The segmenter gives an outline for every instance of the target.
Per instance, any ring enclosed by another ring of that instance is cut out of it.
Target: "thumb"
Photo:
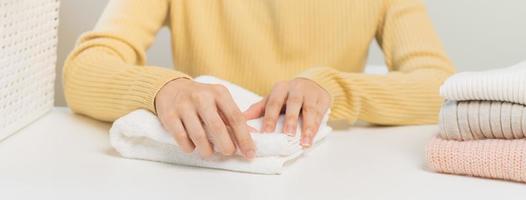
[[[263,116],[265,110],[266,98],[263,99],[256,103],[251,105],[247,110],[243,112],[243,114],[247,120],[255,119],[260,117]]]

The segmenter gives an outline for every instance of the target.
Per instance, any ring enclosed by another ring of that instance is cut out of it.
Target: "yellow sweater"
[[[267,94],[275,82],[300,77],[308,78],[318,83],[333,96],[332,119],[345,119],[352,122],[358,119],[379,124],[419,124],[436,122],[441,99],[438,94],[438,87],[454,70],[444,51],[427,15],[424,5],[418,0],[111,0],[94,30],[83,35],[65,63],[64,75],[65,93],[68,104],[74,111],[102,120],[111,121],[135,109],[144,108],[154,111],[154,100],[157,92],[166,82],[181,77],[192,77],[205,74],[216,76],[230,81],[263,95]],[[145,52],[153,41],[157,31],[166,24],[171,28],[174,61],[176,70],[146,65]],[[369,47],[374,38],[382,47],[389,70],[388,75],[372,75],[362,74]]]

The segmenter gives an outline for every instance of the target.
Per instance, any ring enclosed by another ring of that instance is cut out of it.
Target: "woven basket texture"
[[[57,39],[57,32],[59,12],[59,0],[0,0],[0,7],[0,129],[0,141],[6,138],[52,109],[54,100],[54,91]]]

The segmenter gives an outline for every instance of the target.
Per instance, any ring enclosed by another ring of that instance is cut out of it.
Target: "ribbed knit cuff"
[[[121,70],[118,75],[105,84],[112,84],[115,88],[122,89],[130,103],[126,106],[133,108],[141,107],[156,113],[155,106],[155,98],[159,90],[168,82],[180,78],[186,78],[190,79],[191,77],[183,73],[174,70],[152,66],[142,66],[145,62],[145,56],[143,51],[136,51],[130,47],[137,46],[128,42],[132,40],[122,41],[117,36],[106,33],[100,33],[92,32],[82,36],[80,40],[82,44],[77,48],[77,52],[83,52],[82,57],[75,53],[71,57],[78,57],[76,61],[83,68],[91,71],[96,74],[105,74],[112,70]],[[92,81],[97,83],[101,79],[97,79]],[[107,67],[100,68],[101,65],[107,65]],[[130,86],[125,89],[125,85]],[[96,70],[101,68],[103,71]]]
[[[358,93],[355,92],[351,95],[345,95],[350,92],[348,90],[347,92],[338,80],[338,71],[332,68],[328,67],[315,67],[305,70],[296,76],[300,78],[305,78],[311,80],[315,82],[329,93],[331,97],[331,119],[345,119],[352,123],[357,120],[360,106]],[[349,100],[348,97],[353,97]]]

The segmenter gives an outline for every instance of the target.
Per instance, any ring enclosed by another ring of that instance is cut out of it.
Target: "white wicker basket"
[[[0,140],[2,140],[38,118],[53,107],[56,55],[59,0],[0,0]]]

